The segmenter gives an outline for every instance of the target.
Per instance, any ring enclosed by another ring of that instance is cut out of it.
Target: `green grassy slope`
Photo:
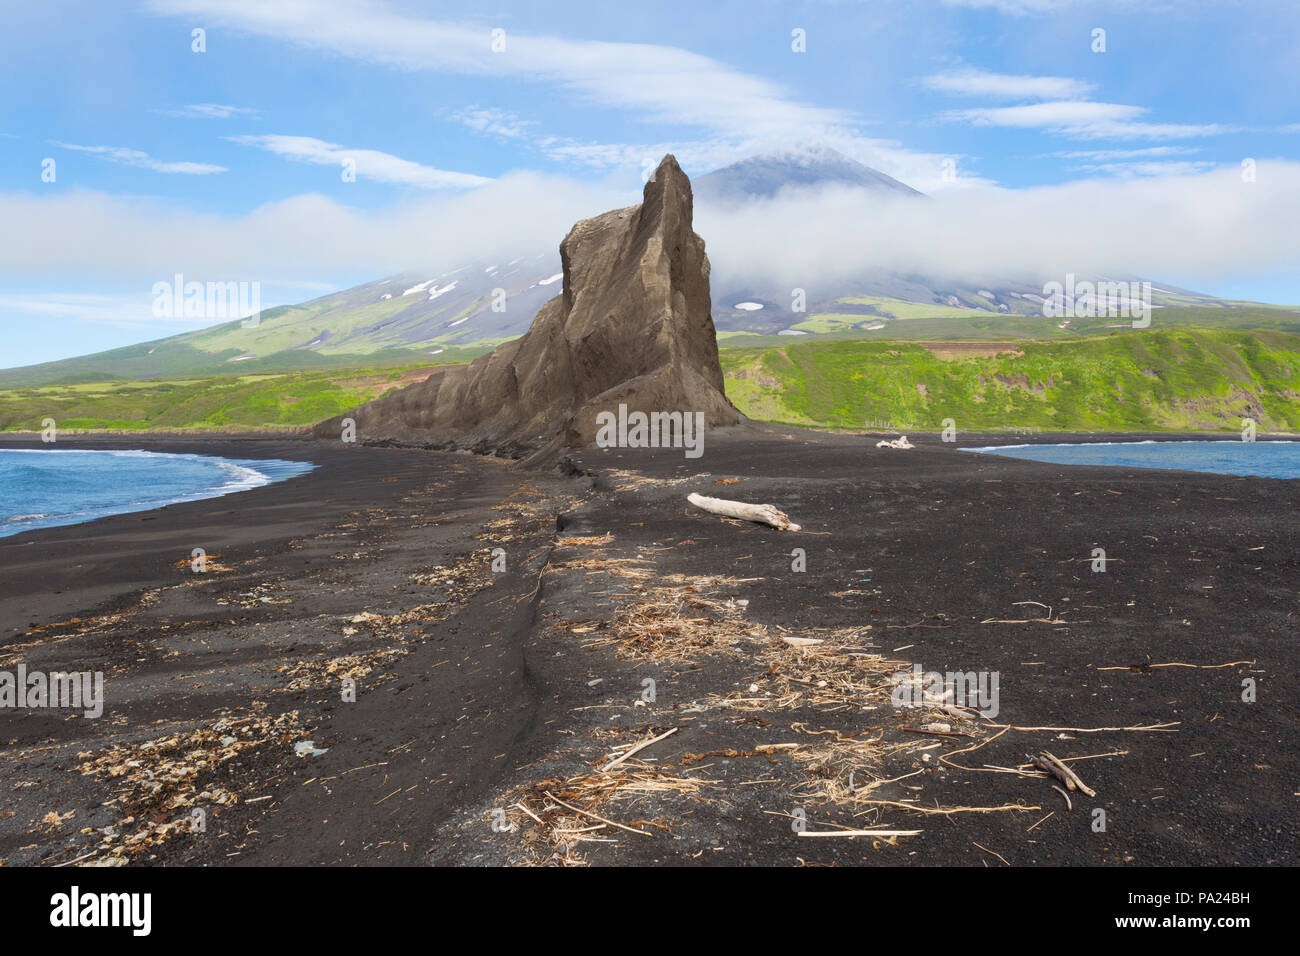
[[[1239,430],[1242,417],[1256,418],[1264,430],[1300,430],[1300,335],[1284,332],[1175,329],[1123,333],[1065,341],[1027,341],[1008,343],[1004,353],[945,360],[921,345],[902,341],[876,342],[858,340],[819,342],[787,339],[780,347],[724,349],[722,359],[728,394],[745,413],[758,420],[860,430],[866,422],[888,422],[913,430],[940,429],[943,418],[953,418],[961,430],[1020,428],[1091,431]]]
[[[815,313],[789,327],[814,334],[806,336],[782,336],[781,341],[793,339],[804,341],[827,338],[856,338],[870,340],[899,339],[930,341],[1053,339],[1066,340],[1087,336],[1112,334],[1115,324],[1127,324],[1130,320],[1103,317],[1072,319],[1067,327],[1061,328],[1059,319],[1050,319],[1038,314],[1007,314],[906,303],[890,307],[883,330],[865,331],[865,327],[882,322],[878,315]],[[1151,329],[1187,328],[1266,329],[1300,333],[1300,309],[1260,306],[1235,308],[1171,306],[1153,310]],[[738,336],[746,333],[725,333]]]
[[[101,383],[13,388],[0,390],[0,430],[39,430],[44,418],[53,418],[60,430],[108,429],[117,430],[225,430],[290,428],[310,424],[337,415],[398,385],[406,370],[362,368],[343,372],[315,371],[159,380],[121,380]]]
[[[485,306],[483,297],[420,303],[403,296],[376,300],[377,288],[354,301],[345,293],[307,303],[264,310],[259,326],[247,329],[237,320],[161,339],[99,353],[22,368],[0,369],[0,388],[104,381],[121,378],[186,378],[266,372],[394,366],[431,361],[467,361],[508,338],[497,325],[452,327],[452,323]],[[1062,328],[1057,320],[1045,318],[1026,300],[1014,300],[1026,310],[1008,314],[899,300],[876,294],[842,297],[834,307],[804,315],[787,315],[791,327],[810,334],[780,337],[735,331],[722,333],[719,339],[733,345],[835,338],[935,340],[1073,339],[1083,335],[1109,334],[1115,318],[1077,319]],[[1267,329],[1300,333],[1300,309],[1245,303],[1211,305],[1170,294],[1157,294],[1152,328],[1189,327]],[[435,359],[430,356],[440,348],[446,350]]]
[[[239,360],[246,352],[235,347],[215,352],[204,351],[179,338],[148,342],[82,357],[0,371],[0,389],[110,381],[120,379],[149,379],[162,381],[167,379],[224,376],[240,377],[252,373],[275,373],[312,370],[343,370],[359,368],[404,367],[430,362],[451,363],[467,361],[492,349],[491,342],[467,348],[447,347],[434,357],[430,348],[385,349],[367,353],[332,353],[303,349],[275,352],[245,360]]]
[[[724,337],[721,354],[728,395],[752,419],[815,427],[861,429],[868,421],[915,431],[939,429],[944,418],[953,418],[961,431],[1024,428],[1071,431],[1239,430],[1242,417],[1255,418],[1264,430],[1300,431],[1300,333],[1209,329],[1155,329],[1051,340],[1015,340],[976,347],[965,357],[958,342],[941,355],[914,341],[754,336]],[[289,371],[100,381],[0,388],[0,430],[37,429],[48,416],[62,429],[244,429],[296,427],[331,417],[423,373],[402,374],[428,365],[428,357],[416,365]]]

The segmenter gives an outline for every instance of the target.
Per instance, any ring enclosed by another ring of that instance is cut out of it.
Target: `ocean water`
[[[111,515],[154,509],[176,503],[217,497],[292,478],[315,469],[312,463],[273,459],[267,460],[231,459],[200,455],[110,450],[0,449],[0,538],[31,529],[76,524]]]
[[[1116,442],[1075,444],[1025,444],[961,449],[963,450],[1066,465],[1097,465],[1138,468],[1173,469],[1230,475],[1281,478],[1300,478],[1300,442],[1288,441],[1246,442],[1238,440],[1206,441],[1175,441]]]

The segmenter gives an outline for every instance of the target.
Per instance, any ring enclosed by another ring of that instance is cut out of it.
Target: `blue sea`
[[[232,459],[190,454],[168,454],[134,450],[33,450],[0,449],[0,538],[32,529],[76,524],[115,514],[149,510],[176,503],[212,498],[292,478],[315,469],[312,463],[273,459],[267,460]]]
[[[1137,468],[1173,469],[1230,475],[1281,478],[1300,478],[1300,442],[1288,441],[1246,442],[1238,440],[1217,441],[1158,441],[1070,444],[1025,444],[961,449],[967,451],[992,454],[1065,465],[1096,465]]]

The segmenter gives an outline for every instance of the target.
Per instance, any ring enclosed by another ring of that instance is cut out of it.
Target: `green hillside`
[[[964,431],[1016,428],[1069,431],[1239,430],[1242,417],[1256,418],[1263,430],[1300,431],[1300,333],[1206,329],[1157,329],[1048,340],[914,342],[750,336],[724,338],[721,356],[728,395],[752,419],[812,427],[862,429],[866,422],[911,431],[938,430],[949,417]],[[312,424],[428,374],[428,361],[396,368],[374,367],[135,379],[0,388],[0,430],[40,430],[42,419],[51,418],[64,430],[279,429]]]
[[[53,418],[59,430],[230,430],[295,428],[333,417],[388,390],[428,376],[428,364],[414,369],[353,369],[341,372],[320,371],[158,380],[120,380],[108,382],[0,389],[0,430],[40,430],[43,418]]]
[[[819,342],[791,341],[781,346],[724,349],[722,359],[728,395],[750,417],[764,421],[860,430],[866,422],[891,423],[905,430],[939,430],[944,418],[952,418],[963,431],[1014,428],[1091,431],[1239,430],[1242,417],[1256,418],[1263,430],[1300,431],[1300,335],[1289,332],[1174,329],[1101,335],[1069,341],[1025,341],[975,346],[927,346],[913,342],[848,340]]]
[[[486,299],[471,290],[451,292],[431,302],[417,296],[380,299],[381,282],[299,305],[264,310],[258,327],[246,328],[237,320],[165,338],[99,353],[25,367],[0,370],[0,388],[96,382],[130,378],[160,379],[405,366],[423,362],[460,362],[470,360],[522,331],[536,311],[521,301],[509,315],[514,326],[486,308]],[[1064,324],[1036,313],[1009,313],[908,301],[881,296],[844,296],[825,310],[788,318],[792,329],[806,334],[782,336],[734,329],[720,331],[719,341],[731,346],[834,339],[987,340],[1022,339],[1068,340],[1112,333],[1117,320],[1110,318],[1075,319]],[[1153,316],[1153,328],[1179,327],[1276,330],[1300,333],[1300,309],[1251,303],[1181,304],[1184,297],[1162,294]],[[552,286],[538,286],[519,295],[539,298],[551,295]]]
[[[851,338],[870,340],[902,339],[928,341],[1055,339],[1070,340],[1085,336],[1113,334],[1116,325],[1127,326],[1130,320],[1102,317],[1073,319],[1063,327],[1059,320],[1046,318],[1040,314],[1000,313],[896,301],[888,306],[882,299],[874,306],[880,314],[814,313],[789,328],[810,334],[803,336],[782,336],[782,341],[804,341]],[[1300,308],[1245,304],[1239,307],[1169,306],[1153,310],[1152,329],[1186,328],[1263,329],[1300,333]],[[724,332],[718,338],[728,344],[762,344],[743,332]],[[867,327],[884,325],[874,330]]]
[[[394,348],[368,348],[350,351],[292,347],[321,333],[310,323],[311,310],[298,307],[285,307],[264,311],[259,328],[244,329],[239,320],[196,332],[69,359],[10,369],[0,369],[0,389],[21,387],[110,381],[120,379],[165,379],[225,376],[239,377],[254,373],[280,373],[311,370],[344,370],[360,368],[407,367],[417,364],[465,362],[492,349],[495,343],[487,341],[467,347],[433,346]]]

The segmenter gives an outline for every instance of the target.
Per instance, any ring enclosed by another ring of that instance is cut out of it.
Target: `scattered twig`
[[[1026,832],[1030,832],[1049,818],[1054,815],[1055,811],[1050,811],[1048,814],[1041,818],[1028,828],[1027,828]]]
[[[1068,790],[1078,790],[1090,797],[1095,797],[1096,793],[1084,783],[1078,775],[1052,754],[1044,750],[1039,756],[1030,758],[1031,763],[1061,780],[1066,786]]]
[[[1052,608],[1048,605],[1033,601],[1024,601],[1022,602],[1014,602],[1013,606],[1032,605],[1047,608],[1047,616],[1033,619],[986,619],[980,624],[1019,624],[1034,623],[1057,624],[1089,623],[1085,621],[1075,622],[1066,621],[1062,618],[1053,618]]]
[[[948,808],[933,808],[890,800],[870,800],[861,802],[871,805],[887,805],[931,815],[948,815],[967,812],[992,812],[1042,810],[1042,807],[1017,804],[1006,804],[1001,806],[985,807],[970,807],[964,806]]]
[[[535,814],[521,801],[514,804],[517,807],[539,824],[544,824],[540,817]]]
[[[999,732],[975,745],[952,752],[946,755],[940,754],[938,760],[942,763],[959,770],[978,770],[982,768],[974,768],[966,767],[952,763],[949,758],[964,753],[968,753],[982,748],[1012,729],[1009,727],[1003,727]]]
[[[944,731],[930,730],[914,727],[906,726],[899,729],[919,734],[946,737],[964,737],[971,738],[975,736],[969,733],[953,731]]]
[[[987,725],[1022,732],[1062,732],[1085,733],[1112,732],[1178,732],[1172,729],[1182,722],[1176,721],[1159,724],[1121,727],[1100,727],[1092,728],[1070,727],[1026,727],[1011,725],[991,724]]]
[[[605,818],[593,813],[575,807],[560,800],[549,791],[544,791],[545,796],[561,806],[571,811],[601,822],[629,832],[641,835],[654,836],[647,831],[635,829]]]
[[[891,837],[914,836],[924,832],[920,830],[885,830],[858,829],[854,830],[814,831],[798,831],[798,837]]]
[[[1233,661],[1222,664],[1210,665],[1200,665],[1177,662],[1156,664],[1124,665],[1097,667],[1096,669],[1100,671],[1131,670],[1138,670],[1142,671],[1152,669],[1170,667],[1180,667],[1198,669],[1218,669],[1244,665],[1253,665],[1257,661],[1252,660],[1248,661]]]
[[[974,845],[983,851],[996,857],[1003,862],[1005,866],[1010,866],[1009,862],[1003,857],[995,851],[990,850],[974,841],[972,841],[973,845]]]
[[[1062,795],[1067,804],[1067,810],[1072,810],[1072,802],[1067,792],[1059,786],[1055,784],[1051,784],[1052,788]]]
[[[680,728],[674,727],[666,732],[643,742],[633,747],[601,768],[602,772],[607,772],[622,763],[635,754],[657,742],[664,739],[676,732]]]

